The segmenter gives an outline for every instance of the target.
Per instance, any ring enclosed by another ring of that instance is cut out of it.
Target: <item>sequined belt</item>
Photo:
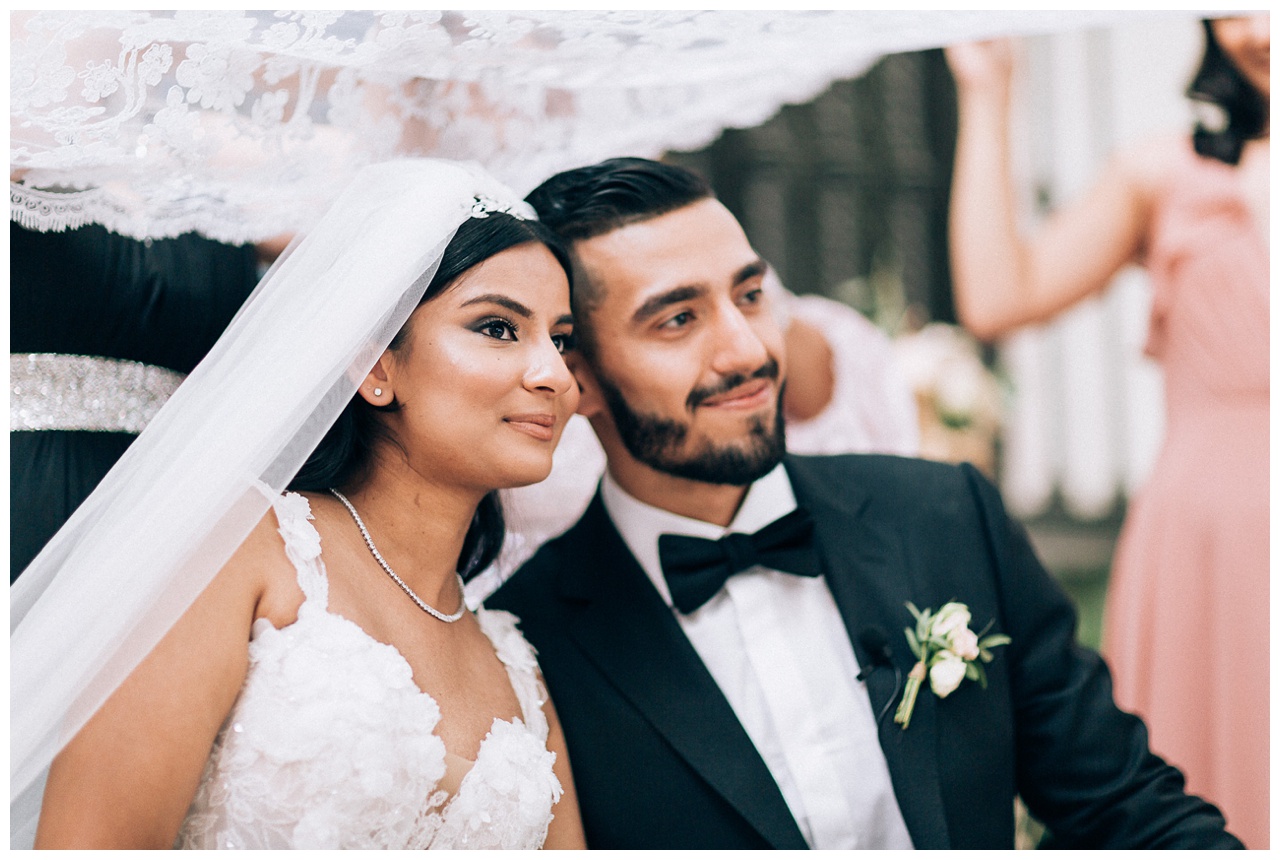
[[[10,393],[11,431],[72,430],[140,433],[186,376],[178,372],[138,362],[97,357],[59,354],[10,354]]]

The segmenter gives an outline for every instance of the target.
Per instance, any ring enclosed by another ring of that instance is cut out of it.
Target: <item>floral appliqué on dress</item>
[[[296,622],[278,630],[263,618],[253,624],[246,681],[228,719],[220,731],[176,844],[182,848],[538,848],[544,840],[561,787],[551,768],[556,756],[546,749],[548,726],[542,707],[547,695],[538,677],[534,653],[508,612],[478,610],[477,619],[509,673],[524,719],[496,720],[454,796],[438,788],[446,769],[444,744],[434,732],[441,715],[436,701],[416,687],[409,664],[394,647],[375,640],[354,623],[327,611],[328,584],[308,501],[290,493],[274,505],[288,556],[295,566],[305,599]]]

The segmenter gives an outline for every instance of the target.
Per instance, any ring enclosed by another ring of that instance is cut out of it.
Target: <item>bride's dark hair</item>
[[[289,490],[323,492],[330,487],[357,486],[366,479],[371,464],[373,448],[380,441],[399,444],[378,414],[398,411],[400,407],[397,401],[383,407],[376,407],[357,394],[350,402],[290,483]],[[547,227],[538,221],[518,219],[505,213],[492,213],[487,217],[469,219],[462,224],[444,251],[438,268],[420,300],[419,307],[440,295],[464,272],[505,250],[532,242],[542,243],[552,252],[572,283],[572,273],[568,255],[560,241]],[[479,505],[464,541],[457,568],[465,580],[489,566],[501,548],[505,531],[501,505],[496,491],[486,495]],[[403,329],[392,340],[388,348],[394,350],[403,345]]]

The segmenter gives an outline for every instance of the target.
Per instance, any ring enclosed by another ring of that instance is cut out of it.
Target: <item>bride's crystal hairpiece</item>
[[[538,220],[536,212],[530,204],[522,200],[510,201],[500,200],[485,194],[477,194],[473,200],[471,211],[471,218],[485,218],[494,213],[502,213],[507,214],[519,220]]]

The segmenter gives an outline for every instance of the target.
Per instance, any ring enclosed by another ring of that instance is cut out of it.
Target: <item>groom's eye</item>
[[[658,328],[677,328],[685,326],[694,319],[691,312],[686,311],[678,314],[670,318],[661,324]]]

